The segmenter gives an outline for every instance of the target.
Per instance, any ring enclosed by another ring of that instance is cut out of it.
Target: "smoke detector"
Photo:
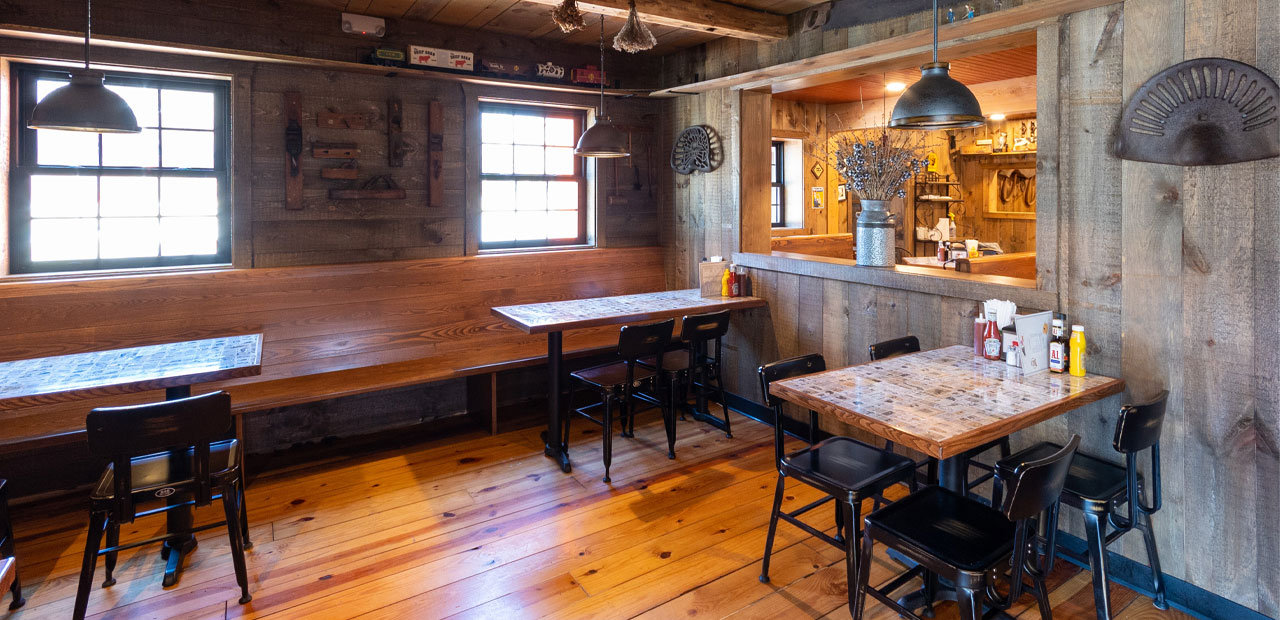
[[[384,18],[348,13],[342,13],[342,20],[341,25],[342,31],[346,33],[378,37],[380,38],[384,36],[386,31]]]

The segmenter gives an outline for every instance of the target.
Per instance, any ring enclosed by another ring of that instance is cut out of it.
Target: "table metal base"
[[[192,533],[174,535],[163,543],[161,554],[167,562],[163,580],[163,587],[175,586],[179,581],[185,556],[197,547],[197,541]],[[167,532],[188,532],[193,528],[194,519],[192,506],[188,505],[166,511]],[[173,400],[190,397],[192,388],[188,385],[166,388],[166,400]],[[183,504],[191,498],[175,494],[166,499],[169,505]],[[180,458],[185,458],[185,451],[174,454],[170,461],[170,467],[176,466]]]
[[[555,460],[564,473],[570,473],[572,468],[567,451],[566,439],[563,435],[563,426],[561,416],[562,363],[562,331],[548,332],[548,428],[540,435],[544,445],[544,455]]]
[[[969,458],[962,454],[957,456],[940,460],[938,469],[939,485],[957,493],[966,494],[965,483],[965,473],[969,466]],[[916,610],[925,608],[927,603],[923,586],[918,590],[906,594],[898,599],[898,604],[907,609]],[[934,602],[943,601],[958,601],[958,594],[953,584],[947,580],[939,578],[933,596]],[[915,567],[917,563],[891,549],[888,554],[891,558],[909,568]],[[925,616],[932,617],[932,613]]]

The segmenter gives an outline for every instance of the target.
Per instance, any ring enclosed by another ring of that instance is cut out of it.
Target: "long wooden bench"
[[[238,414],[449,379],[480,376],[492,384],[498,372],[545,362],[545,337],[524,334],[491,316],[491,306],[663,290],[664,282],[661,248],[646,247],[449,258],[330,266],[210,271],[0,283],[0,361],[255,332],[265,334],[261,376],[195,386],[194,392],[227,389]],[[163,393],[151,392],[0,412],[0,452],[81,441],[85,413],[92,407],[148,402],[163,398]],[[616,345],[616,326],[565,333],[567,357],[603,352]],[[480,413],[492,416],[492,403]]]

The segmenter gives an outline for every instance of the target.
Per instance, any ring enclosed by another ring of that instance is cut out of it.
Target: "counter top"
[[[994,275],[963,273],[930,267],[899,265],[892,268],[860,267],[853,260],[780,252],[770,254],[738,253],[733,254],[733,262],[744,267],[899,289],[979,301],[991,299],[1005,299],[1015,302],[1020,308],[1037,309],[1053,309],[1059,307],[1056,292],[1037,289],[1029,280]]]

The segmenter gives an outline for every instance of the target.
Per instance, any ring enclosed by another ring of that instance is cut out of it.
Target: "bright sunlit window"
[[[587,241],[586,181],[583,160],[573,154],[573,148],[584,126],[585,116],[581,111],[560,108],[482,102],[480,106],[481,120],[481,214],[479,244],[480,249],[501,249],[583,244]]]
[[[127,100],[143,130],[140,134],[109,134],[27,129],[24,122],[17,122],[19,139],[10,201],[11,273],[67,271],[225,263],[230,262],[228,154],[228,87],[222,81],[107,73],[107,86]],[[42,97],[68,82],[66,71],[29,67],[19,70],[20,119],[25,120]]]

